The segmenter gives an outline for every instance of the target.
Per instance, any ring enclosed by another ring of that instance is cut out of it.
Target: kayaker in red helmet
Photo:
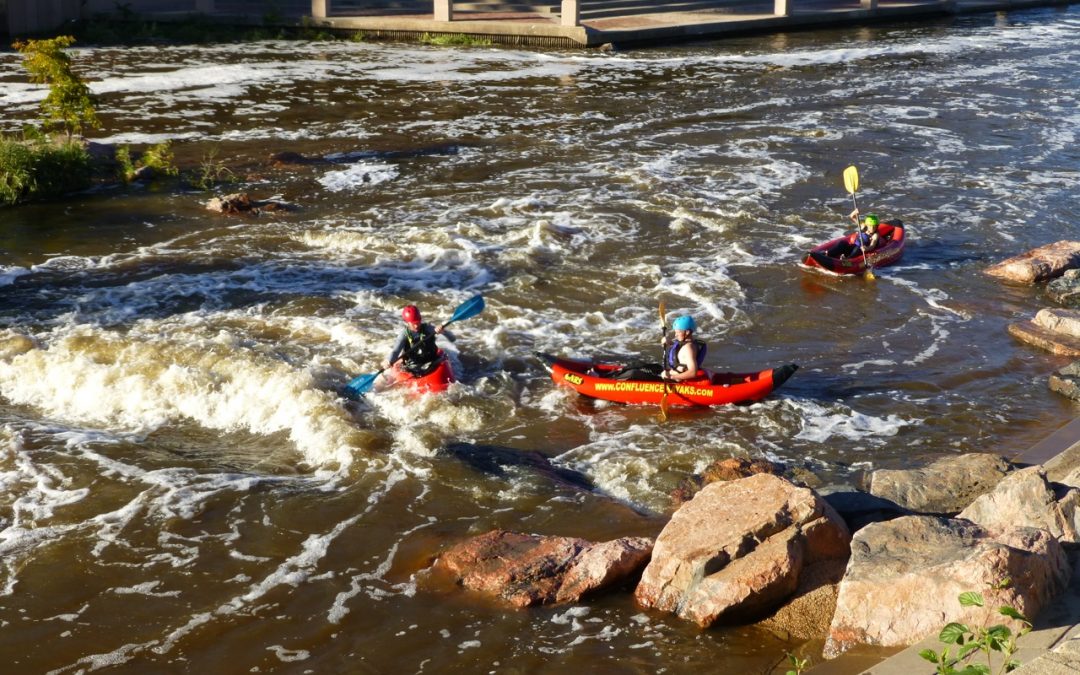
[[[679,381],[692,379],[698,376],[707,351],[707,346],[705,342],[694,338],[694,333],[696,326],[694,319],[687,314],[676,318],[671,324],[676,338],[668,346],[665,338],[665,360],[661,377],[667,380]]]
[[[442,357],[436,345],[436,335],[445,333],[443,327],[422,322],[420,311],[415,305],[407,305],[402,309],[401,314],[405,327],[383,367],[389,368],[401,357],[401,369],[416,376],[425,375],[436,367]],[[447,338],[452,337],[447,332]]]

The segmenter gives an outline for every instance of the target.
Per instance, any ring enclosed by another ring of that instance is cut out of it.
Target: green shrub
[[[145,151],[140,159],[140,167],[145,167],[151,169],[158,174],[172,176],[178,175],[178,170],[174,164],[174,155],[172,150],[170,141],[165,141],[156,145],[150,147]]]
[[[95,104],[89,88],[81,78],[71,70],[71,57],[63,50],[76,42],[73,36],[60,36],[50,39],[18,41],[13,44],[14,48],[23,54],[23,66],[29,74],[31,82],[45,84],[49,87],[49,93],[41,103],[42,121],[45,127],[53,126],[61,128],[66,132],[69,139],[75,134],[81,133],[83,127],[98,128],[100,124],[96,115]]]
[[[203,157],[199,171],[187,178],[190,184],[200,190],[209,191],[217,185],[223,183],[234,183],[237,179],[235,173],[225,166],[223,162],[217,160],[218,149],[214,147]]]
[[[0,205],[12,205],[20,203],[57,197],[86,188],[91,184],[92,168],[90,156],[80,142],[68,141],[56,143],[48,141],[19,139],[8,137],[0,137]]]
[[[117,163],[117,174],[119,178],[125,182],[129,182],[134,179],[136,172],[136,168],[131,157],[130,148],[126,145],[117,147],[114,157]]]

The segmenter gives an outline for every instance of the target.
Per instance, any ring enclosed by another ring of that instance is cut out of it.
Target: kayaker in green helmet
[[[694,319],[688,315],[678,316],[672,323],[675,338],[669,346],[664,340],[665,352],[665,359],[661,376],[664,380],[681,381],[696,378],[706,355],[707,347],[705,342],[694,338],[694,333],[696,326]]]
[[[443,327],[421,322],[420,310],[412,304],[402,308],[401,314],[405,327],[383,367],[388,368],[401,359],[401,369],[416,376],[422,376],[433,370],[443,356],[435,343],[436,335],[444,333]],[[447,332],[447,338],[451,337]]]
[[[878,232],[879,218],[874,214],[867,214],[860,223],[859,219],[860,211],[856,209],[848,216],[858,227],[851,242],[846,241],[827,252],[832,257],[849,258],[868,253],[877,248],[880,243],[880,238]]]

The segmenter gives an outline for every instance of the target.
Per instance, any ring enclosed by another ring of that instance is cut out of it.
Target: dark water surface
[[[181,166],[196,166],[213,152],[244,178],[238,189],[295,202],[296,211],[230,219],[203,210],[208,195],[167,185],[121,188],[0,212],[0,657],[12,672],[77,672],[109,667],[136,672],[768,672],[792,647],[751,628],[697,629],[677,619],[642,611],[623,593],[572,606],[516,611],[425,581],[421,572],[441,546],[496,528],[601,539],[658,533],[680,479],[729,456],[764,457],[804,467],[826,482],[854,483],[864,471],[946,453],[1021,451],[1072,418],[1074,407],[1046,390],[1046,376],[1066,361],[1012,341],[1005,327],[1045,304],[1041,289],[1004,286],[981,273],[992,262],[1050,241],[1080,238],[1080,11],[1075,6],[938,23],[797,34],[611,54],[281,42],[87,49],[75,61],[102,99],[103,140],[140,145],[171,138]],[[671,313],[693,312],[715,367],[742,371],[796,361],[802,369],[772,397],[754,406],[679,412],[660,425],[651,409],[590,403],[553,387],[532,352],[630,357],[657,353],[656,306],[662,299]],[[463,380],[446,395],[416,400],[393,389],[352,404],[335,393],[355,374],[374,371],[394,343],[399,306],[414,301],[435,321],[476,292],[488,298],[485,313],[455,326],[458,341],[444,344]],[[851,205],[840,176],[849,163],[861,169],[860,206],[910,226],[906,257],[871,283],[810,272],[796,264],[806,248],[844,232]],[[42,90],[24,83],[15,55],[0,54],[0,127],[12,132],[33,117]],[[512,458],[521,450],[538,451],[595,486],[591,491]],[[283,150],[326,161],[274,167],[266,158]]]

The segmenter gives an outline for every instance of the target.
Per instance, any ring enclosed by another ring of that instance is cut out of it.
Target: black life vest
[[[438,349],[436,345],[436,334],[433,325],[423,323],[417,333],[406,328],[405,332],[406,344],[404,352],[404,360],[407,365],[424,365],[436,360],[438,356]]]

